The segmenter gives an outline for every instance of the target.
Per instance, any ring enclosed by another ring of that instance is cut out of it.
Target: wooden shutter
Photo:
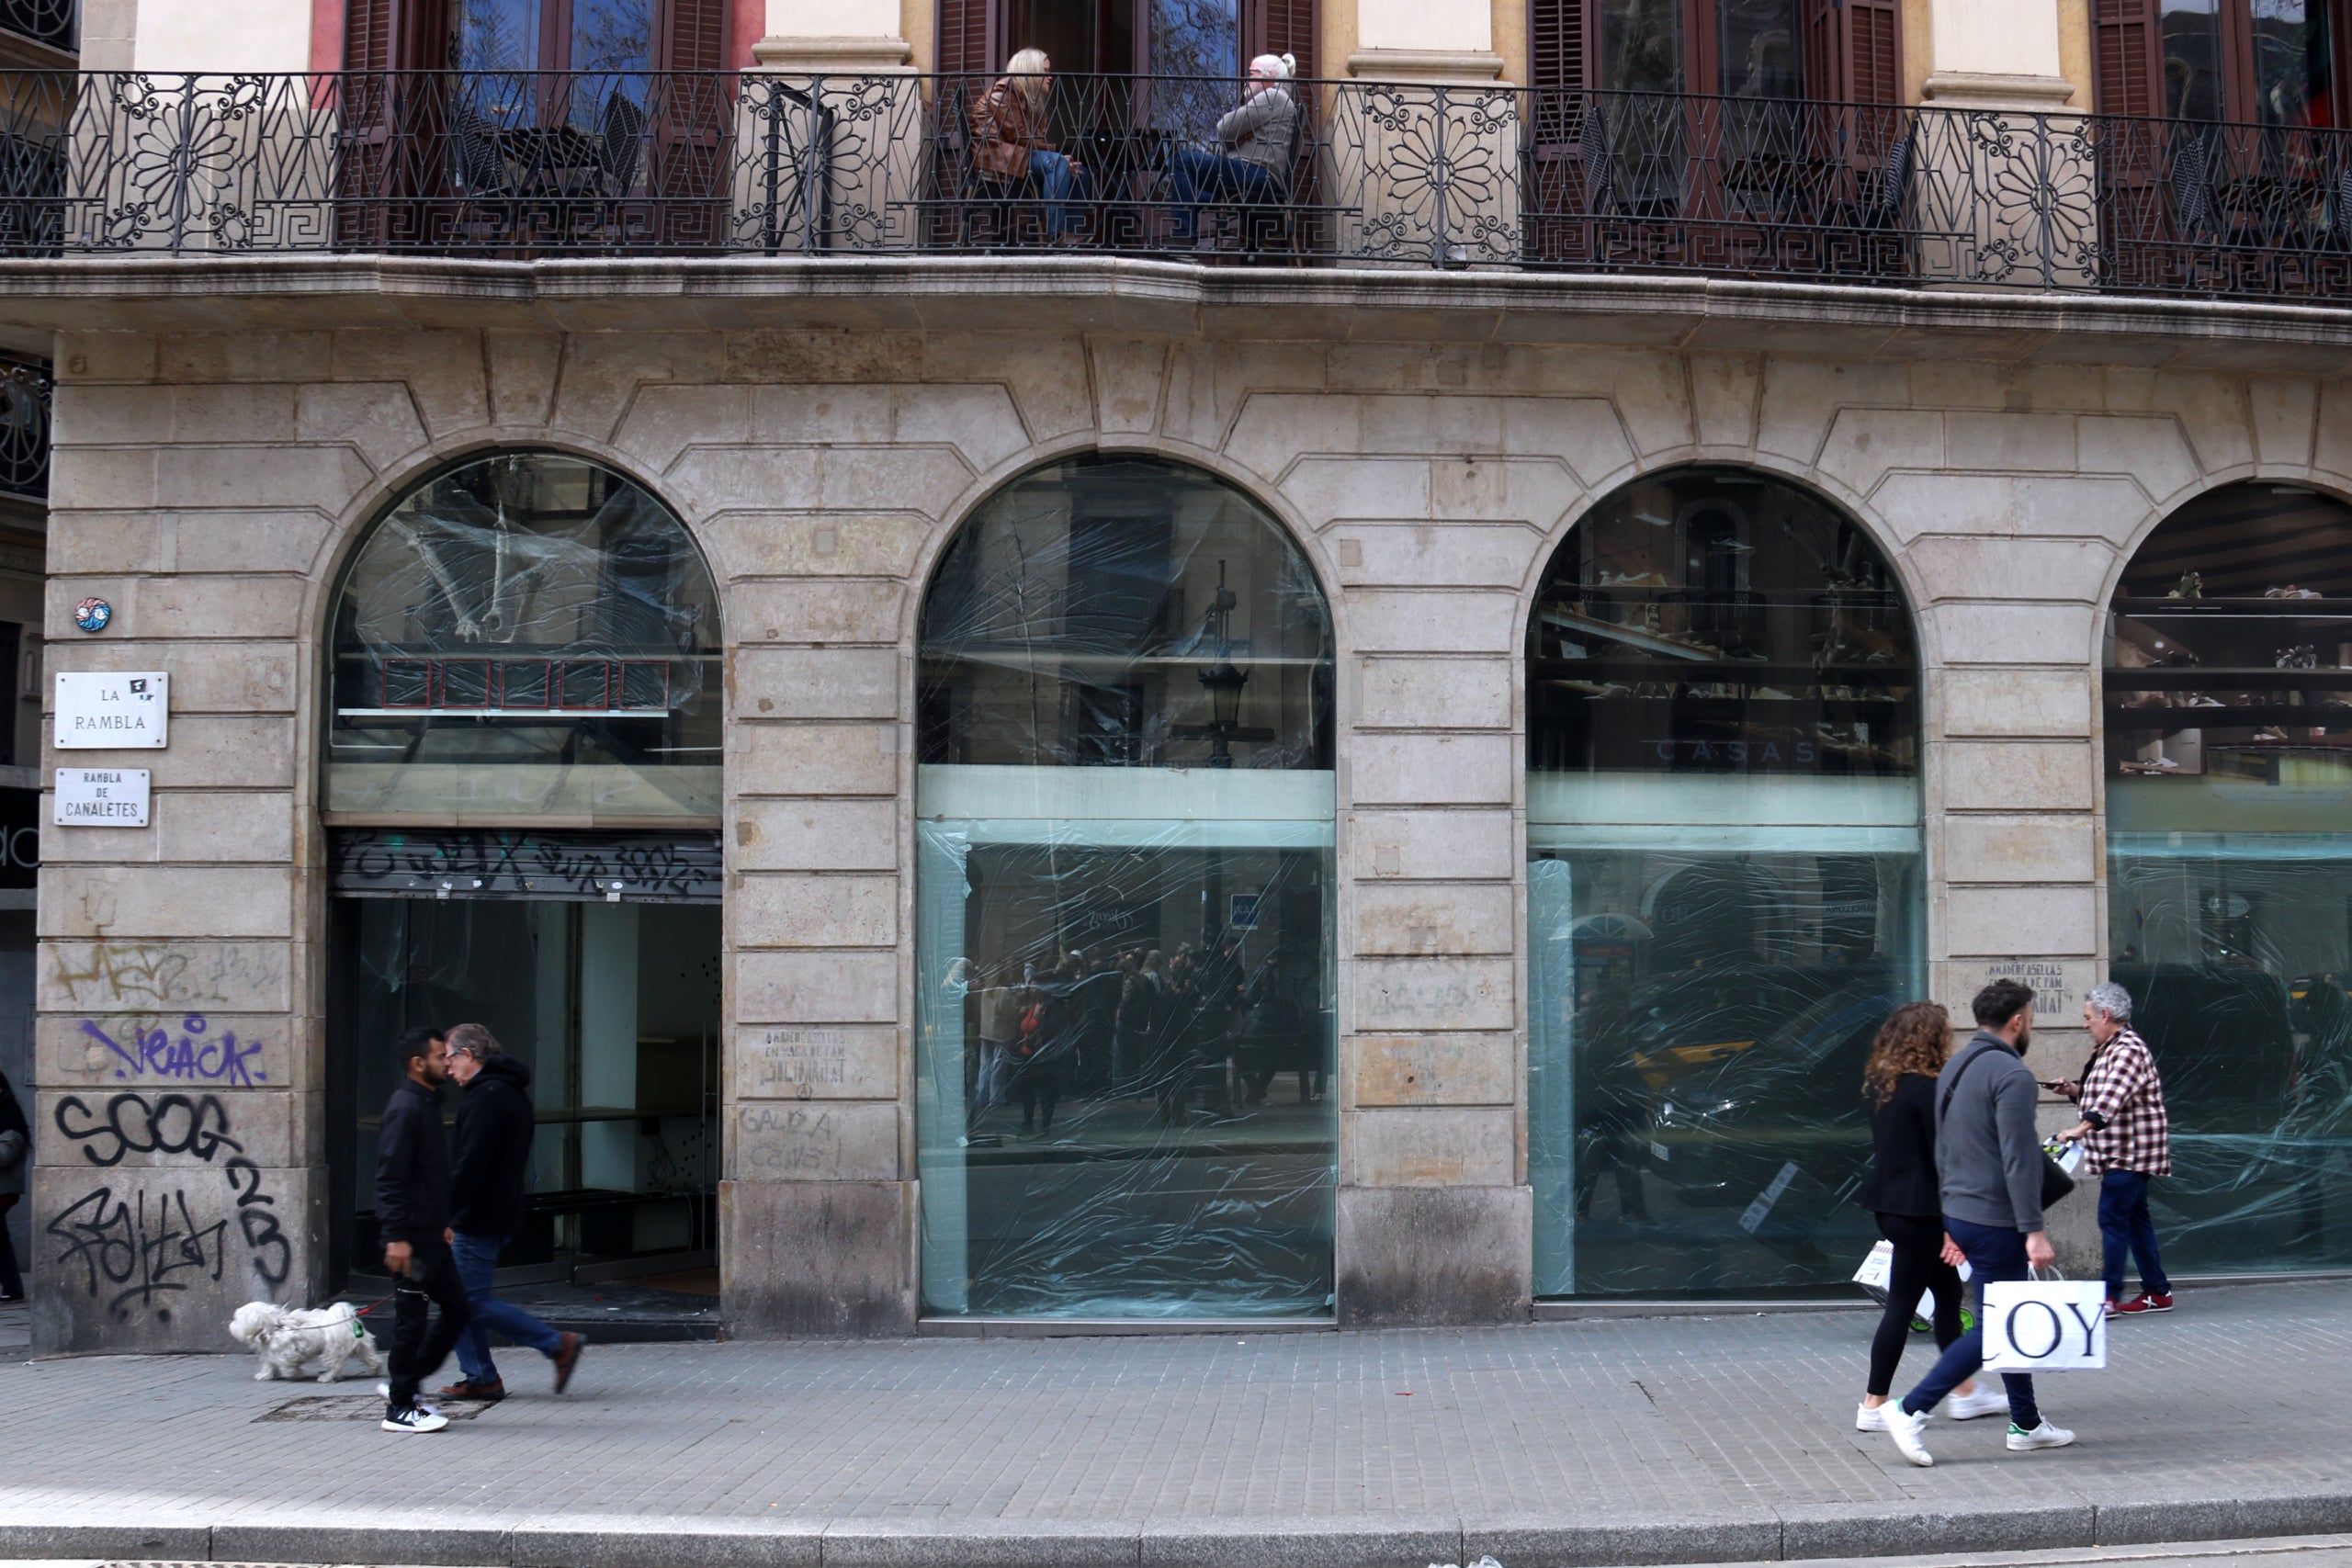
[[[1531,86],[1538,90],[1574,94],[1589,86],[1586,0],[1530,0],[1529,30],[1531,51]]]
[[[657,70],[674,72],[722,71],[733,64],[726,58],[729,21],[727,0],[664,0],[660,8],[660,51],[655,63]]]
[[[1316,53],[1317,6],[1315,0],[1250,0],[1246,9],[1241,65],[1260,54],[1291,54],[1296,62],[1295,76],[1310,79],[1317,75]]]
[[[980,75],[993,71],[998,64],[991,39],[991,0],[939,0],[936,72],[943,75]]]
[[[345,9],[344,70],[361,72],[437,69],[447,64],[448,20],[445,0],[347,0]]]
[[[2164,115],[2157,0],[2093,0],[2092,15],[2096,61],[2096,110],[2104,115],[2143,117]]]
[[[1879,106],[1899,106],[1903,100],[1900,0],[1807,0],[1804,23],[1804,94],[1811,99]]]

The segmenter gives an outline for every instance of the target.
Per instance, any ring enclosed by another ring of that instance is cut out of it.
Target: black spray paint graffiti
[[[219,1083],[232,1087],[251,1087],[266,1081],[266,1074],[254,1070],[253,1063],[262,1051],[259,1042],[240,1042],[232,1031],[207,1037],[208,1021],[202,1014],[188,1014],[182,1020],[181,1032],[175,1039],[167,1029],[133,1026],[128,1043],[114,1039],[94,1021],[85,1020],[79,1025],[84,1033],[111,1052],[117,1059],[114,1077],[150,1077]]]
[[[340,890],[356,893],[431,892],[446,880],[469,897],[604,897],[616,888],[623,898],[717,902],[724,863],[718,837],[617,836],[548,840],[482,832],[393,833],[359,830],[340,838],[334,883]]]
[[[254,1277],[270,1287],[284,1283],[290,1272],[290,1243],[279,1226],[274,1198],[262,1190],[262,1172],[231,1134],[226,1111],[218,1097],[164,1094],[152,1102],[139,1094],[113,1095],[99,1112],[79,1096],[66,1096],[57,1103],[52,1121],[92,1166],[113,1168],[133,1154],[189,1155],[215,1168],[225,1180],[232,1214],[200,1224],[197,1214],[217,1212],[200,1197],[192,1210],[185,1184],[161,1193],[137,1188],[119,1196],[113,1186],[96,1187],[60,1213],[45,1228],[62,1246],[53,1261],[67,1271],[78,1263],[90,1299],[105,1297],[107,1309],[118,1321],[129,1322],[134,1310],[153,1310],[158,1321],[170,1322],[170,1309],[158,1302],[201,1280],[220,1281],[227,1265],[232,1218]]]

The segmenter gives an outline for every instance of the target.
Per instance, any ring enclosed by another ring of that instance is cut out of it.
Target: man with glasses
[[[437,1391],[441,1399],[493,1402],[506,1396],[502,1378],[491,1356],[488,1335],[492,1328],[513,1341],[537,1350],[554,1363],[554,1393],[565,1392],[585,1343],[578,1333],[560,1332],[494,1295],[494,1270],[504,1244],[521,1229],[535,1126],[528,1066],[504,1052],[485,1026],[465,1022],[449,1031],[449,1074],[460,1084],[463,1095],[455,1127],[455,1164],[450,1182],[451,1250],[473,1316],[456,1344],[462,1379]]]

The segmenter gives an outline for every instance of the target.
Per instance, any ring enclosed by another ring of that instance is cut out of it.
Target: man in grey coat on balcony
[[[1199,204],[1272,205],[1284,199],[1292,173],[1293,140],[1300,110],[1289,84],[1296,64],[1292,55],[1261,55],[1250,62],[1245,101],[1221,118],[1215,130],[1219,152],[1181,148],[1170,156],[1168,171],[1171,195],[1178,205],[1172,227],[1176,243],[1187,246],[1194,242]]]

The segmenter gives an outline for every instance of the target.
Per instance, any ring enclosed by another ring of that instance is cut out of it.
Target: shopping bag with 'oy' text
[[[2095,1280],[2041,1280],[2025,1281],[1987,1282],[1983,1288],[1984,1369],[1992,1372],[2032,1373],[2105,1369],[2107,1342],[2104,1284]]]

